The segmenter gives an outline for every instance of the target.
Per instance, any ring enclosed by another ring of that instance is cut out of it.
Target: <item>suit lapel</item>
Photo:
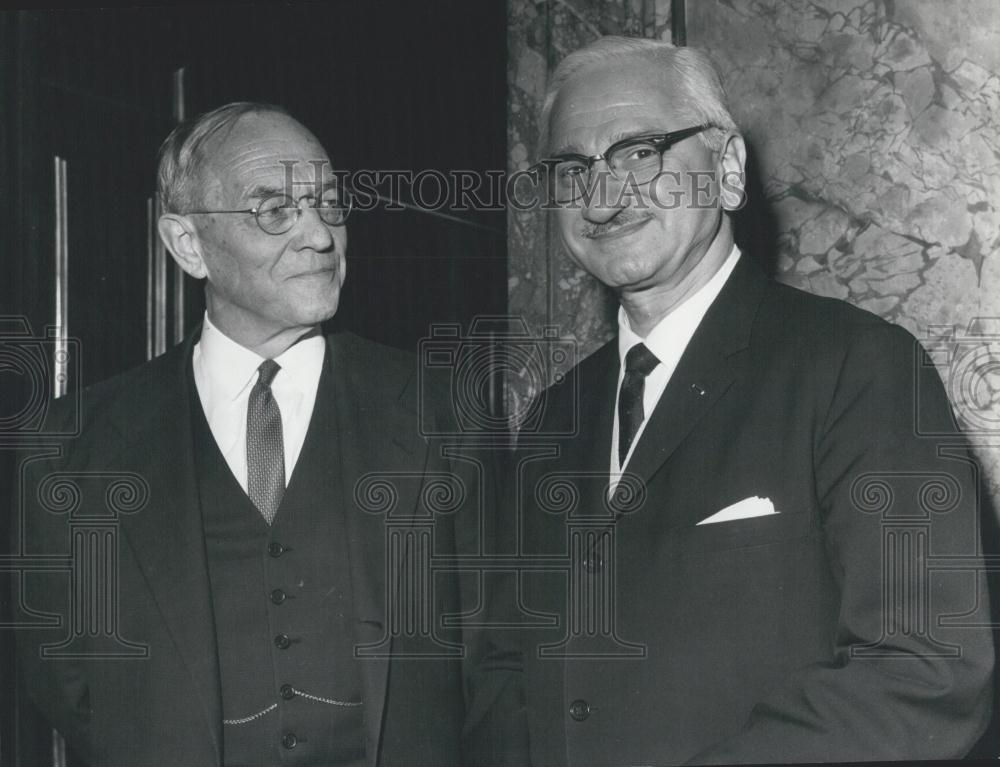
[[[145,509],[122,518],[121,526],[173,641],[189,673],[188,682],[178,681],[181,686],[189,683],[203,711],[216,751],[217,762],[221,764],[222,720],[220,684],[214,622],[194,461],[190,412],[193,405],[200,407],[187,375],[196,332],[183,343],[146,367],[147,375],[131,388],[131,395],[117,406],[113,422],[120,434],[122,450],[109,466],[129,466],[149,483],[149,500]]]
[[[619,363],[617,348],[617,339],[613,339],[584,361],[580,374],[580,389],[579,402],[574,405],[577,417],[578,433],[571,439],[565,440],[562,445],[567,465],[578,468],[582,472],[592,472],[606,476],[609,470]]]
[[[362,347],[361,342],[349,334],[339,333],[327,337],[332,373],[333,393],[339,431],[344,505],[348,528],[350,564],[356,625],[356,656],[360,659],[366,714],[366,742],[369,765],[377,764],[385,707],[392,639],[387,620],[387,601],[390,592],[398,594],[397,584],[387,582],[386,523],[388,515],[412,515],[419,495],[420,482],[416,480],[426,464],[427,444],[418,434],[416,408],[407,406],[399,379],[388,378]],[[367,497],[368,480],[383,477],[392,486],[395,502],[387,508]]]
[[[719,295],[710,307],[683,354],[665,390],[645,427],[627,467],[628,473],[634,474],[647,484],[699,422],[719,401],[742,373],[746,358],[737,354],[747,348],[754,319],[766,286],[766,277],[745,254],[740,259]]]
[[[188,672],[221,764],[222,710],[216,639],[192,442],[191,407],[201,407],[190,381],[189,365],[198,330],[181,345],[149,364],[129,397],[116,405],[111,424],[118,433],[115,451],[107,466],[135,471],[149,483],[149,503],[139,513],[124,516],[121,527]],[[427,465],[427,443],[418,433],[416,407],[407,397],[412,387],[386,375],[364,350],[361,342],[346,333],[328,337],[331,388],[340,436],[341,466],[358,646],[379,646],[377,656],[363,658],[361,667],[366,709],[368,762],[376,764],[385,708],[391,645],[386,623],[386,594],[396,586],[386,582],[386,513],[368,511],[358,501],[365,476],[389,475],[397,497],[391,511],[402,516],[414,514],[421,483],[415,479]]]

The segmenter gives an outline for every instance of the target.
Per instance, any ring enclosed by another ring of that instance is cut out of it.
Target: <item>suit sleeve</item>
[[[498,606],[509,602],[498,594],[507,585],[502,577],[486,568],[485,572],[462,572],[458,574],[460,612],[470,619],[461,629],[461,640],[466,649],[463,670],[465,709],[462,737],[462,763],[479,767],[520,767],[528,764],[527,727],[522,687],[523,670],[517,637],[514,631],[494,628],[497,623],[516,623]],[[431,453],[446,459],[463,490],[464,502],[448,520],[453,526],[454,554],[463,557],[491,559],[512,549],[513,527],[504,523],[503,484],[506,462],[506,441],[478,433],[462,434],[453,416],[448,387],[439,380],[427,375],[425,401],[436,403],[435,423],[440,432],[454,436],[431,440]]]
[[[950,406],[939,377],[931,368],[921,375],[917,342],[906,332],[893,326],[869,325],[855,328],[848,340],[825,407],[818,407],[814,445],[815,489],[830,568],[839,591],[839,610],[830,661],[802,668],[757,703],[739,734],[706,750],[689,762],[695,764],[956,758],[967,754],[984,730],[991,714],[993,651],[980,546],[979,487],[976,466],[960,436],[934,437],[921,434],[916,424],[951,424]],[[929,569],[930,557],[959,564],[958,569]]]
[[[83,758],[89,757],[85,749],[91,714],[87,680],[81,663],[73,659],[43,657],[43,646],[60,644],[69,633],[69,579],[67,571],[27,571],[12,579],[12,604],[25,621],[32,623],[15,629],[17,671],[31,700],[50,723]],[[40,499],[45,478],[63,467],[62,453],[70,446],[64,440],[60,446],[52,445],[20,451],[15,462],[10,513],[12,550],[30,557],[69,557],[70,538],[67,513],[56,513],[44,507]],[[71,415],[58,403],[52,403],[49,424],[56,424],[56,431],[62,431],[63,421]],[[50,500],[55,506],[59,506],[59,497]]]
[[[470,649],[466,677],[467,712],[464,736],[465,744],[465,763],[487,767],[520,767],[529,764],[526,713],[523,690],[523,667],[518,635],[512,628],[517,622],[507,611],[512,604],[513,573],[493,571],[482,575],[464,591],[463,602],[481,609],[482,624],[467,632],[467,641]],[[500,446],[480,453],[483,469],[482,551],[486,557],[491,558],[511,552],[512,527],[506,524],[501,484],[505,475],[506,455]]]

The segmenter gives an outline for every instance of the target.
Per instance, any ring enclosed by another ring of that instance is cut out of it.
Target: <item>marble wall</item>
[[[985,0],[687,0],[686,42],[706,49],[720,67],[734,114],[751,145],[754,201],[741,221],[780,280],[815,293],[839,297],[902,325],[940,352],[935,357],[957,410],[972,429],[996,498],[1000,498],[1000,339],[1000,276],[1000,2]],[[573,0],[509,0],[510,170],[526,167],[533,160],[538,112],[547,74],[566,53],[606,33],[620,33],[670,39],[669,2]],[[612,304],[605,292],[566,258],[542,214],[528,211],[509,216],[509,298],[512,311],[526,317],[532,326],[554,325],[586,355],[612,335]],[[533,382],[522,380],[511,386],[514,401],[530,396]],[[933,339],[951,334],[955,340],[941,344]]]
[[[508,171],[523,170],[537,160],[538,116],[542,104],[549,74],[566,54],[606,34],[613,34],[671,39],[670,0],[508,0]],[[561,338],[576,341],[577,359],[593,351],[613,334],[614,301],[603,287],[570,262],[543,211],[512,211],[508,218],[508,297],[510,312],[525,319],[533,333],[540,334],[546,326],[556,327]],[[526,369],[508,387],[508,412],[521,412],[542,383]],[[564,369],[574,361],[571,354],[559,367]]]
[[[721,69],[733,111],[753,150],[765,204],[759,211],[772,218],[776,278],[806,290],[847,300],[907,328],[933,350],[953,403],[977,443],[995,499],[1000,497],[1000,434],[1000,344],[994,340],[1000,324],[1000,152],[1000,5],[994,0],[699,0],[688,3],[687,42],[707,49]]]
[[[756,154],[766,196],[778,224],[778,279],[814,292],[843,298],[921,334],[932,324],[955,323],[965,326],[972,317],[1000,313],[1000,261],[992,257],[1000,244],[1000,218],[996,207],[1000,185],[1000,88],[999,5],[993,0],[982,2],[815,0],[702,0],[689,4],[688,42],[708,49],[721,69],[735,115]]]

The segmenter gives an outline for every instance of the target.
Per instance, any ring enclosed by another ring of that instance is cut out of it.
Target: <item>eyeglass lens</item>
[[[653,142],[640,141],[619,147],[607,155],[606,160],[612,176],[621,181],[638,184],[643,184],[653,180],[662,171],[662,152]],[[572,201],[582,196],[587,189],[593,165],[578,159],[570,159],[555,163],[554,174],[556,200],[560,202]]]
[[[291,197],[281,194],[264,199],[257,208],[256,218],[259,226],[266,232],[274,234],[284,233],[293,227],[301,214],[301,208]],[[327,190],[320,199],[308,199],[307,206],[315,209],[324,223],[334,226],[342,224],[346,220],[349,210],[349,204],[342,201],[340,195],[334,190]]]

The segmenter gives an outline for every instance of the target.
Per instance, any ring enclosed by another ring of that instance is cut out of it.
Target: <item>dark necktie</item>
[[[621,387],[618,406],[619,418],[619,467],[623,469],[631,445],[645,417],[643,405],[644,388],[646,376],[659,364],[659,360],[642,342],[631,348],[625,356],[625,373]]]
[[[270,359],[265,361],[258,367],[259,377],[250,393],[247,412],[247,444],[248,496],[270,526],[280,504],[285,488],[285,476],[282,425],[280,411],[271,391],[271,384],[281,365]]]

